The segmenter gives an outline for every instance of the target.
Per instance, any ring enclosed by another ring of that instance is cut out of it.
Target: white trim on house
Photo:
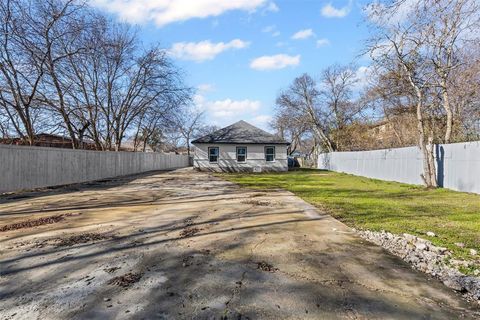
[[[219,147],[217,146],[212,146],[208,147],[208,159],[209,163],[218,163],[219,155]],[[211,150],[216,150],[216,153],[214,154],[211,153]],[[211,157],[216,157],[216,160],[214,161],[210,160],[213,158]]]
[[[267,145],[264,147],[264,151],[265,161],[268,162],[275,162],[276,158],[276,150],[275,146],[271,145]],[[271,153],[267,153],[267,149],[270,149],[268,148],[273,148],[273,152]],[[268,156],[272,156],[272,160],[268,160]]]
[[[211,171],[230,171],[245,172],[282,171],[288,171],[287,145],[283,144],[218,144],[196,143],[194,155],[194,167],[200,170]],[[242,162],[237,161],[237,147],[246,147],[246,160]],[[210,162],[209,153],[211,148],[218,148],[219,152],[217,162]],[[274,147],[274,161],[267,161],[265,153],[266,147]]]
[[[247,160],[248,152],[248,148],[245,146],[236,146],[236,161],[239,163],[245,163]],[[239,150],[241,149],[245,149],[245,150],[244,154],[239,154]],[[242,161],[239,160],[239,156],[243,156],[244,158],[244,160]]]
[[[254,126],[242,120],[192,141],[192,144],[195,146],[194,167],[200,170],[221,171],[251,171],[255,172],[268,171],[288,171],[288,167],[287,148],[289,144],[286,140]],[[213,155],[210,150],[219,150]],[[238,151],[244,149],[244,155]],[[211,161],[213,156],[216,161]]]

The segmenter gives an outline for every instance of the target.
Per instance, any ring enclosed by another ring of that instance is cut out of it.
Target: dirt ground
[[[408,265],[380,248],[359,238],[346,226],[285,191],[249,191],[204,173],[197,173],[189,169],[178,170],[73,186],[58,189],[0,197],[0,319],[321,319],[472,319],[480,317],[477,309],[437,281],[411,269]]]

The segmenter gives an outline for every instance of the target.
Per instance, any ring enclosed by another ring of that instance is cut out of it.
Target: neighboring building
[[[52,134],[45,133],[41,133],[34,136],[34,141],[33,146],[61,148],[72,149],[72,140],[68,137]],[[0,144],[19,145],[29,145],[26,141],[20,138],[16,137],[14,138],[10,138],[0,139]],[[95,150],[96,146],[94,142],[89,140],[85,141],[84,139],[82,149]]]
[[[244,121],[240,121],[216,131],[210,134],[192,141],[192,143],[195,147],[194,160],[194,167],[200,170],[211,171],[234,171],[251,172],[274,171],[288,171],[287,149],[289,142],[256,127]]]
[[[149,144],[145,145],[145,151],[144,148],[143,143],[139,143],[137,144],[139,145],[135,146],[135,141],[133,140],[127,140],[123,142],[122,142],[121,146],[120,151],[141,152],[154,152],[154,150],[148,145]]]

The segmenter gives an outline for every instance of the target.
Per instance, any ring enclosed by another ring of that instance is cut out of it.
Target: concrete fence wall
[[[403,148],[353,152],[337,152],[321,154],[318,161],[318,168],[341,172],[383,180],[422,185],[423,181],[420,176],[423,172],[422,156],[418,147]],[[440,145],[436,145],[435,150],[437,177],[440,186],[459,191],[480,193],[480,141],[475,142]]]
[[[189,160],[187,155],[175,155],[155,153],[125,152],[107,152],[36,147],[0,145],[0,193],[28,189],[84,182],[157,170],[164,170],[185,167],[189,166]]]

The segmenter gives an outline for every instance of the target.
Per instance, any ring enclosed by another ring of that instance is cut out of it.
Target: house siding
[[[203,171],[210,171],[223,172],[227,171],[238,172],[253,172],[255,167],[259,171],[288,171],[287,146],[283,144],[209,144],[197,143],[195,146],[194,167]],[[247,147],[247,158],[246,162],[237,162],[236,157],[236,147]],[[266,162],[264,150],[265,146],[275,146],[275,161],[271,162]],[[209,163],[208,150],[211,147],[219,147],[219,157],[217,163]]]

